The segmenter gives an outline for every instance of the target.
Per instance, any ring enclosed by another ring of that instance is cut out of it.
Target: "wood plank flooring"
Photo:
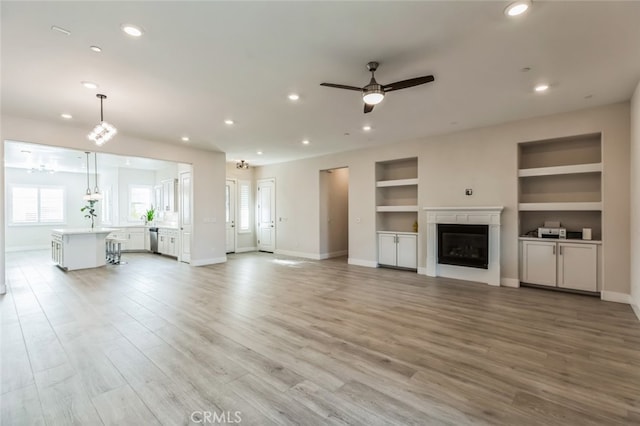
[[[511,289],[445,279],[432,279],[413,273],[347,265],[345,260],[310,261],[262,253],[232,254],[226,264],[196,268],[153,254],[125,254],[128,264],[66,273],[50,264],[47,252],[7,253],[8,294],[1,298],[2,425],[94,425],[211,424],[214,419],[250,425],[292,424],[313,425],[501,424],[508,425],[607,425],[640,423],[640,325],[629,306],[601,301],[596,298],[527,288]]]

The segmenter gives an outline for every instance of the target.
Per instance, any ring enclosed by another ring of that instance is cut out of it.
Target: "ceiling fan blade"
[[[425,76],[409,79],[392,83],[387,85],[383,85],[383,91],[388,92],[408,88],[420,85],[434,81],[434,75]]]
[[[326,83],[321,83],[320,86],[330,87],[342,89],[352,90],[362,92],[362,88],[351,86],[338,84]]]
[[[365,114],[370,112],[374,109],[374,105],[369,105],[371,104],[364,103],[364,112]]]

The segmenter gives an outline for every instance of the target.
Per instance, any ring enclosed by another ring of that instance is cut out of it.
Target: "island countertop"
[[[63,235],[93,234],[106,234],[120,230],[117,228],[95,227],[97,228],[64,228],[52,229],[52,233]]]

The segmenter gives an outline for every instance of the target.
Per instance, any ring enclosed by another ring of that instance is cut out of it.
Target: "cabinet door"
[[[396,234],[384,234],[380,233],[382,234],[378,234],[378,263],[382,265],[396,266],[397,262],[397,255]]]
[[[523,269],[522,280],[527,283],[551,286],[556,286],[556,242],[523,241]]]
[[[144,237],[144,233],[142,232],[133,232],[129,234],[128,249],[131,250],[144,250],[145,244]]]
[[[165,254],[167,245],[166,244],[166,235],[162,234],[159,234],[158,239],[158,252],[162,254]]]
[[[417,267],[417,235],[397,234],[397,266],[400,267],[416,269]]]
[[[597,246],[593,244],[582,244],[558,243],[558,287],[588,291],[597,291]]]

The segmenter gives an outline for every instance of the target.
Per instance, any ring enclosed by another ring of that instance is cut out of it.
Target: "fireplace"
[[[438,224],[437,229],[438,263],[443,264],[460,266],[484,269],[488,269],[489,237],[489,225],[453,224]]]

